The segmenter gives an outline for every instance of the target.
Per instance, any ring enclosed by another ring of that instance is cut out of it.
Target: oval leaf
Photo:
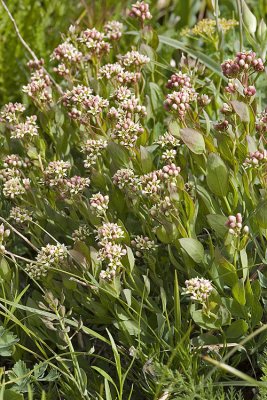
[[[200,263],[203,261],[204,255],[204,249],[202,244],[198,240],[190,238],[182,238],[178,240],[181,246],[186,252],[196,263]]]
[[[228,219],[224,216],[219,214],[209,214],[208,216],[207,214],[207,219],[210,226],[215,232],[218,237],[223,238],[224,238],[228,230],[225,224],[227,220]]]
[[[239,117],[242,122],[250,122],[250,115],[248,106],[246,103],[239,101],[235,100],[230,102],[234,110]]]
[[[205,150],[205,142],[203,137],[202,134],[195,130],[190,128],[182,128],[180,132],[182,140],[191,151],[196,154],[202,154]]]
[[[215,153],[211,153],[208,157],[207,166],[207,183],[211,191],[216,195],[222,197],[226,196],[228,192],[229,186],[229,173],[227,168],[220,156]]]
[[[230,325],[226,331],[226,334],[227,338],[237,338],[244,335],[247,331],[248,330],[248,326],[247,322],[241,319],[236,321],[235,321]]]
[[[263,200],[258,206],[256,210],[256,220],[260,227],[264,229],[267,229],[267,200]]]

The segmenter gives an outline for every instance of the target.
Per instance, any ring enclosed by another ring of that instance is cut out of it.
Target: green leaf
[[[108,381],[116,388],[117,388],[115,383],[113,379],[102,369],[96,366],[92,366],[92,369],[96,370],[96,371],[101,375]]]
[[[220,254],[218,250],[216,250],[215,255],[215,261],[217,264],[217,268],[220,280],[221,278],[225,284],[231,288],[237,283],[238,279],[237,273],[235,267],[226,259]]]
[[[243,21],[246,27],[250,34],[254,35],[256,31],[257,27],[257,20],[255,16],[251,11],[244,0],[242,0],[242,11]]]
[[[239,117],[242,122],[250,122],[250,114],[248,106],[246,103],[235,100],[230,102],[234,110]]]
[[[112,336],[108,330],[107,328],[107,332],[110,340],[113,353],[115,359],[116,367],[118,375],[119,377],[121,373],[121,365],[120,356],[116,345],[114,340]]]
[[[107,149],[107,150],[111,157],[115,167],[118,169],[121,168],[125,168],[129,167],[129,157],[128,153],[124,147],[114,142],[109,142]]]
[[[112,397],[108,381],[109,380],[105,378],[104,382],[105,388],[105,390],[106,400],[112,400]]]
[[[30,369],[28,369],[25,362],[21,360],[20,360],[15,363],[15,364],[11,371],[7,372],[10,380],[15,380],[16,383],[11,387],[14,389],[20,392],[25,393],[28,391],[27,386],[30,381]]]
[[[178,120],[171,120],[168,125],[168,131],[174,136],[178,138],[180,138],[180,126],[178,122],[176,121]]]
[[[205,142],[203,137],[201,133],[194,129],[188,128],[184,128],[180,130],[181,139],[192,152],[196,154],[201,154],[206,151],[205,150]]]
[[[242,319],[235,321],[227,328],[226,333],[227,338],[237,338],[242,336],[246,333],[248,329],[248,325],[247,322]]]
[[[13,333],[7,330],[2,326],[0,326],[0,355],[3,356],[9,356],[12,354],[13,348],[13,347],[19,340]]]
[[[226,166],[223,161],[218,154],[214,153],[210,153],[208,157],[207,164],[207,182],[208,186],[213,193],[218,196],[223,197],[227,195],[229,188],[229,172]]]
[[[229,324],[230,320],[230,314],[228,310],[223,306],[219,306],[217,310],[216,309],[216,314],[211,313],[207,315],[201,310],[195,310],[195,305],[192,305],[190,310],[191,316],[195,323],[201,327],[205,329],[219,329],[222,327],[221,326]]]
[[[258,273],[259,280],[261,287],[266,289],[267,287],[267,278],[259,271],[257,271]]]
[[[3,400],[22,400],[24,399],[23,395],[14,391],[10,389],[5,389],[4,392]]]
[[[0,277],[3,278],[4,281],[9,281],[11,279],[12,275],[11,270],[8,263],[4,257],[2,257],[0,263]]]
[[[180,336],[181,330],[181,317],[180,298],[178,281],[177,272],[175,269],[174,284],[174,311],[175,321],[176,337],[178,342]]]
[[[246,303],[246,299],[245,292],[244,283],[243,279],[239,279],[233,287],[232,290],[233,296],[236,301],[241,305],[244,306]]]
[[[149,82],[149,90],[150,94],[149,99],[151,103],[154,112],[155,112],[161,107],[163,98],[163,94],[161,89],[157,84],[153,82]]]
[[[251,309],[251,327],[253,328],[261,322],[263,315],[263,308],[259,300],[256,299],[255,298],[252,306]]]
[[[131,248],[127,246],[127,256],[130,269],[130,271],[133,271],[133,269],[135,265],[135,258],[133,252]]]
[[[209,214],[208,216],[207,214],[207,219],[210,226],[215,232],[218,237],[220,238],[224,238],[228,230],[225,224],[227,220],[227,219],[225,216],[216,214]]]
[[[203,261],[204,255],[204,249],[202,244],[198,240],[190,238],[182,238],[178,240],[181,246],[186,252],[196,263],[200,263]]]
[[[267,229],[267,200],[262,200],[264,201],[260,202],[256,209],[255,214],[256,220],[260,227],[264,229]]]
[[[151,172],[151,171],[153,168],[153,158],[151,154],[147,149],[146,147],[140,146],[140,152],[141,160],[142,170],[144,174]]]

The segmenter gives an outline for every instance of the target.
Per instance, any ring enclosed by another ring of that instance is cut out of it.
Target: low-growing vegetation
[[[232,4],[231,16],[221,14],[217,0],[201,11],[193,25],[180,24],[179,36],[168,29],[164,14],[154,16],[152,10],[164,10],[139,1],[123,11],[122,19],[103,21],[103,27],[83,27],[78,23],[71,25],[51,54],[49,63],[38,57],[22,38],[14,19],[18,40],[29,55],[29,80],[23,84],[19,95],[25,102],[8,102],[0,110],[1,159],[0,164],[0,313],[1,399],[56,399],[157,400],[192,399],[223,400],[267,399],[266,325],[267,253],[267,118],[265,89],[267,80],[265,66],[267,26],[243,0]],[[8,6],[2,1],[6,13],[13,20]]]

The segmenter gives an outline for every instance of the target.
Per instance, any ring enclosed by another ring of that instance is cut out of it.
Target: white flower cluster
[[[14,177],[5,181],[3,185],[3,192],[4,196],[13,199],[18,196],[23,195],[30,187],[30,181],[28,178]]]
[[[10,154],[6,156],[3,161],[3,167],[6,168],[17,168],[15,167],[22,168],[28,168],[31,166],[31,162],[30,161],[27,157],[23,159],[19,156],[16,154]]]
[[[104,32],[105,32],[108,39],[116,41],[120,39],[122,35],[123,25],[121,22],[117,21],[108,21],[104,26]]]
[[[90,180],[88,177],[74,176],[73,177],[65,179],[64,180],[63,192],[63,196],[74,195],[76,195],[84,191],[90,184]]]
[[[52,101],[52,83],[49,77],[42,67],[31,74],[30,81],[28,84],[22,87],[22,91],[30,97],[41,107],[45,108],[45,109],[49,107]]]
[[[69,195],[77,195],[88,187],[90,183],[90,178],[86,177],[77,176],[67,177],[67,173],[68,173],[71,167],[70,163],[62,160],[54,161],[49,163],[47,168],[44,171],[44,176],[43,183],[51,188],[56,188],[63,199]]]
[[[109,200],[109,196],[107,195],[104,196],[100,193],[96,193],[95,195],[94,193],[90,199],[90,204],[91,208],[95,211],[98,216],[102,216],[106,211],[108,208]]]
[[[154,241],[145,236],[141,235],[138,235],[140,236],[136,236],[131,242],[131,246],[132,245],[135,251],[135,255],[138,257],[141,257],[152,252],[156,250],[156,245]]]
[[[75,67],[79,64],[83,57],[83,55],[74,45],[70,43],[69,39],[68,39],[57,47],[58,48],[55,48],[50,59],[60,61],[62,62],[57,66],[53,70],[61,76],[66,76],[70,74],[70,72],[71,68]]]
[[[117,123],[114,129],[111,134],[111,137],[116,140],[123,146],[130,149],[134,147],[139,136],[145,131],[139,122],[134,122],[132,119],[128,118],[121,118]]]
[[[25,139],[29,140],[38,135],[38,127],[36,123],[37,119],[37,115],[27,116],[24,120],[21,114],[25,111],[25,107],[20,103],[7,103],[3,108],[0,114],[0,121],[6,123],[11,132],[11,138],[16,139]]]
[[[100,245],[104,245],[108,242],[111,241],[111,242],[124,238],[125,234],[123,230],[119,225],[115,223],[107,222],[98,228],[97,233],[96,239],[97,239]]]
[[[66,162],[62,160],[58,160],[56,161],[49,162],[49,163],[47,167],[44,171],[44,181],[48,186],[52,187],[57,186],[62,183],[63,183],[63,178],[65,178],[71,166],[69,162]]]
[[[82,53],[75,48],[69,41],[65,41],[56,48],[55,49],[52,54],[51,59],[54,60],[63,61],[71,63],[75,63],[79,62],[82,58]]]
[[[85,124],[90,123],[91,116],[98,116],[103,110],[109,106],[109,100],[105,99],[98,95],[92,95],[92,89],[83,85],[79,85],[72,88],[72,90],[68,91],[64,94],[62,99],[63,105],[69,109],[69,116],[74,119],[78,119],[80,122]]]
[[[91,57],[95,56],[95,57],[99,58],[103,55],[109,52],[111,47],[109,43],[104,41],[104,34],[98,31],[94,28],[92,29],[88,29],[82,32],[78,40],[86,46],[87,50],[87,51]]]
[[[38,135],[38,127],[36,123],[37,119],[38,118],[34,115],[30,116],[27,116],[25,122],[21,122],[11,128],[11,138],[17,139],[21,139],[26,138],[28,139]]]
[[[205,306],[210,295],[213,289],[212,282],[206,279],[197,277],[185,281],[186,288],[185,288],[183,293],[185,294],[189,294],[191,299],[200,303]]]
[[[42,248],[37,255],[35,263],[27,264],[25,270],[29,275],[33,279],[39,279],[46,276],[48,272],[50,267],[57,267],[61,265],[67,259],[68,253],[66,246],[63,244],[57,243],[59,244],[53,245],[49,244]]]
[[[190,104],[197,99],[197,95],[194,89],[192,88],[183,88],[178,92],[176,91],[170,94],[168,94],[166,99],[164,103],[164,105],[167,110],[177,112],[180,118],[184,118],[184,117],[186,113],[190,108]]]
[[[113,183],[121,189],[128,188],[135,184],[135,175],[133,170],[129,169],[120,169],[114,174],[113,179]]]
[[[32,212],[31,212],[25,208],[21,207],[13,207],[10,211],[9,219],[10,217],[10,219],[15,221],[18,224],[23,224],[26,222],[31,222],[32,220]]]
[[[144,55],[137,51],[133,50],[128,52],[124,55],[119,55],[118,58],[120,63],[125,67],[140,67],[150,62],[150,58],[148,56]]]
[[[84,145],[82,149],[83,153],[86,155],[86,159],[84,160],[84,164],[85,168],[90,168],[94,165],[96,164],[97,160],[101,157],[102,153],[107,147],[108,143],[106,140],[100,139],[88,139]]]
[[[180,143],[179,139],[174,136],[168,132],[167,131],[164,135],[160,136],[156,142],[158,144],[163,148],[167,148],[169,147],[174,148],[179,146],[180,144]]]
[[[89,227],[86,225],[81,225],[78,229],[74,230],[72,234],[72,238],[74,242],[80,241],[84,242],[90,235],[91,234],[90,231]]]
[[[126,236],[123,230],[118,224],[109,222],[104,224],[98,228],[98,233],[96,237],[101,247],[98,253],[98,259],[103,262],[107,262],[107,266],[106,270],[102,270],[100,274],[100,278],[108,280],[112,279],[116,274],[117,269],[121,266],[121,258],[127,254],[126,250],[122,244],[118,244],[117,241],[122,239]]]
[[[165,216],[166,217],[168,217],[173,210],[174,212],[174,206],[169,196],[165,196],[164,198],[160,199],[157,203],[152,206],[150,210],[149,210],[152,217],[157,217],[161,215],[161,214]]]
[[[18,114],[19,114],[23,113],[26,109],[24,105],[20,103],[12,103],[10,102],[4,106],[0,113],[0,122],[5,122],[13,125],[19,123]]]
[[[4,254],[6,250],[5,247],[5,241],[10,235],[10,230],[5,228],[3,224],[1,224],[0,227],[0,254]]]

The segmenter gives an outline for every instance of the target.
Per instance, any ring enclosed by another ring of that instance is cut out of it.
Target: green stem
[[[243,49],[243,24],[242,11],[242,7],[241,2],[240,0],[236,0],[237,2],[238,13],[239,21],[239,33],[240,47],[240,51],[244,50]]]

